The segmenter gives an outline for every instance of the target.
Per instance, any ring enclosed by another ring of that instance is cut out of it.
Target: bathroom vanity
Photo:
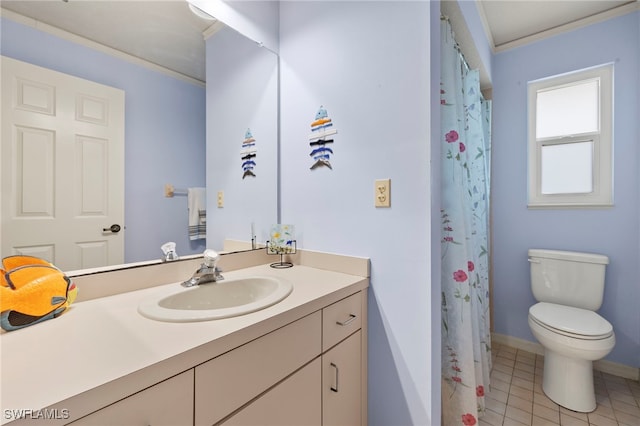
[[[222,263],[225,279],[259,276],[285,279],[293,283],[293,291],[281,302],[253,313],[219,320],[181,323],[151,320],[137,313],[137,307],[143,300],[180,291],[178,282],[82,301],[59,318],[1,336],[2,366],[2,422],[16,424],[39,422],[47,415],[47,424],[99,425],[107,424],[148,425],[224,425],[334,424],[365,425],[367,408],[367,296],[369,264],[367,259],[301,251],[297,264],[291,269],[272,269],[267,263],[230,270]],[[25,411],[22,419],[13,421],[21,409]]]

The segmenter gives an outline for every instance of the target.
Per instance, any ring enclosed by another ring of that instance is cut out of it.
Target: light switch
[[[375,180],[374,191],[374,201],[375,207],[390,207],[390,179],[379,179]]]
[[[220,208],[224,207],[224,192],[222,191],[218,191],[217,196],[217,207]]]

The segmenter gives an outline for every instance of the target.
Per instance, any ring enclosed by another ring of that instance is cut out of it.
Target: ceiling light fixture
[[[196,6],[190,3],[188,3],[189,9],[197,16],[205,20],[211,21],[215,21],[216,19],[212,16]]]

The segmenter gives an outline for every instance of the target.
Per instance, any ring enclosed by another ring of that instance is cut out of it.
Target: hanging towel
[[[188,212],[189,240],[206,239],[206,193],[205,188],[188,188]]]

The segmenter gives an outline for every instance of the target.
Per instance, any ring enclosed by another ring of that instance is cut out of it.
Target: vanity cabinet
[[[72,423],[74,426],[114,424],[139,425],[223,425],[230,426],[251,425],[272,426],[293,425],[354,426],[366,424],[366,316],[366,290],[362,290],[198,365],[184,372],[103,408]]]
[[[323,309],[207,362],[195,368],[195,425],[223,424],[228,425],[258,424],[263,425],[361,425],[363,401],[362,360],[362,292],[358,292]]]
[[[226,257],[225,277],[228,281],[259,277],[270,277],[291,282],[294,289],[285,299],[263,310],[221,320],[178,323],[151,320],[139,313],[139,306],[148,300],[185,292],[175,280],[199,260],[95,272],[90,271],[80,279],[81,293],[93,292],[93,296],[73,305],[73,309],[53,321],[0,336],[3,363],[14,367],[2,372],[2,404],[7,425],[46,423],[51,426],[80,425],[278,425],[358,426],[367,425],[367,307],[370,266],[368,259],[301,250],[295,268],[277,269],[269,267],[272,260],[263,249]],[[26,351],[35,340],[52,350]],[[59,367],[79,358],[71,370]],[[64,346],[58,343],[64,335]]]
[[[71,423],[74,426],[134,425],[147,426],[165,425],[169,426],[193,424],[194,372],[192,368],[180,374],[130,396]]]

